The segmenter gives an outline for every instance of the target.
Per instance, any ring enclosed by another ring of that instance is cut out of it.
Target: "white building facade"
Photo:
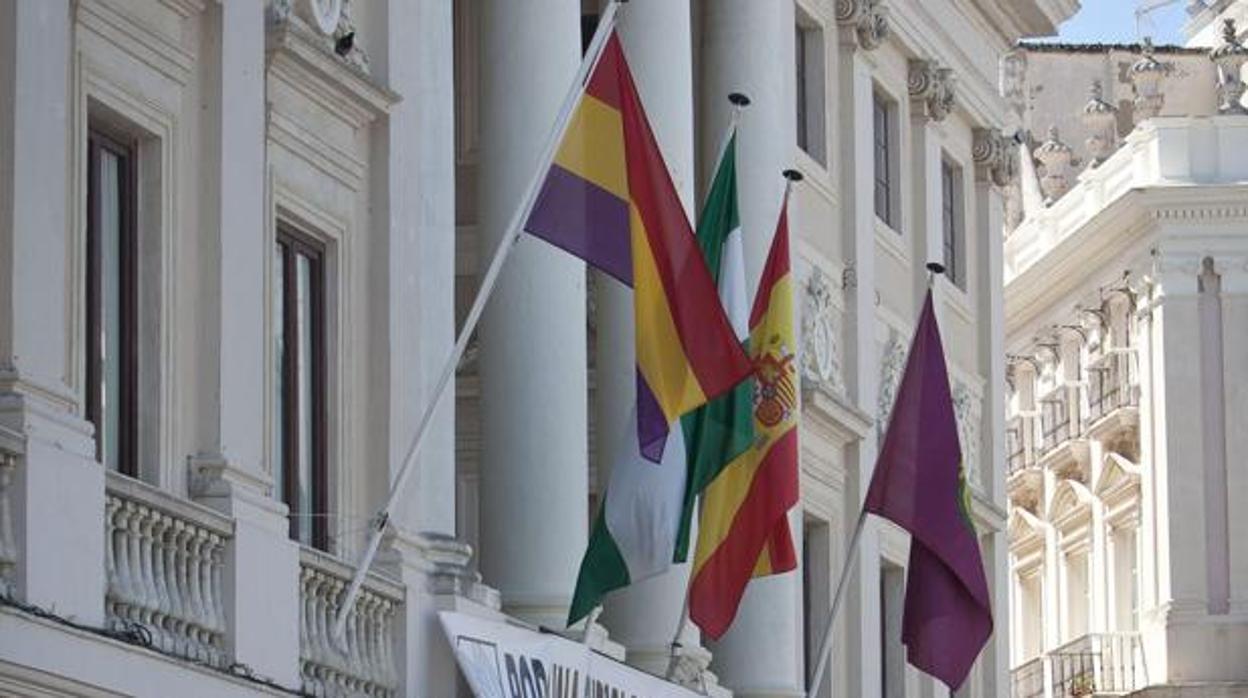
[[[1188,47],[1025,45],[1005,59],[1003,89],[1026,128],[1021,181],[1009,195],[1013,205],[1005,246],[1006,343],[1009,379],[1007,421],[1013,697],[1087,695],[1248,696],[1248,548],[1238,536],[1248,522],[1248,463],[1236,416],[1242,412],[1248,378],[1238,360],[1248,333],[1248,113],[1243,98],[1244,31],[1222,21],[1245,13],[1248,3],[1193,3]]]
[[[346,655],[331,645],[328,631],[372,518],[396,472],[487,261],[528,179],[602,6],[583,0],[1,0],[0,10],[0,484],[0,693],[23,695],[467,695],[436,614],[447,609],[512,623],[561,629],[607,464],[601,454],[632,400],[631,303],[625,291],[566,254],[528,238],[517,246],[437,422],[348,627]],[[633,0],[621,11],[620,32],[650,118],[687,211],[695,213],[731,114],[725,95],[742,90],[754,100],[740,122],[739,172],[748,286],[753,290],[775,225],[786,166],[806,175],[790,206],[802,344],[802,504],[791,516],[803,550],[801,570],[751,583],[734,628],[713,645],[687,633],[679,650],[694,687],[714,695],[802,696],[927,282],[926,261],[943,261],[950,271],[933,281],[998,630],[959,696],[1003,696],[1010,666],[1006,521],[1005,356],[1000,228],[1016,163],[1006,138],[1019,124],[997,91],[997,64],[1020,36],[1048,33],[1075,9],[1070,0],[892,2],[868,0]],[[872,520],[857,555],[821,696],[932,696],[948,691],[906,666],[899,638],[908,539],[902,531]],[[568,634],[643,671],[664,674],[689,572],[681,567],[610,597],[596,624]]]

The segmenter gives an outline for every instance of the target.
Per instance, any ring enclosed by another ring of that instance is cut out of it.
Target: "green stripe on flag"
[[[572,625],[589,614],[602,600],[606,593],[630,585],[630,576],[624,559],[610,533],[606,523],[604,506],[599,510],[579,572],[573,599],[569,611],[568,626]]]
[[[748,449],[754,440],[752,380],[745,380],[730,391],[681,419],[687,450],[688,479],[674,555],[674,562],[684,562],[688,556],[691,528],[696,498],[725,467]],[[748,311],[744,302],[745,288],[744,274],[739,264],[726,268],[725,262],[734,257],[730,245],[737,246],[735,253],[740,262],[741,231],[737,196],[735,151],[736,135],[734,131],[727,140],[697,227],[698,243],[716,283],[730,319],[748,353]]]

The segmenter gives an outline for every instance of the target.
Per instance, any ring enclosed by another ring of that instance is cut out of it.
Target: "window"
[[[964,220],[962,201],[962,169],[947,158],[942,158],[941,167],[941,195],[943,258],[946,276],[958,287],[965,290],[966,286]]]
[[[888,97],[876,91],[873,98],[874,205],[875,213],[879,219],[894,229],[898,228],[895,182],[895,133],[894,129],[895,113],[895,105]]]
[[[798,8],[798,22],[795,28],[797,145],[821,165],[826,165],[826,144],[824,94],[824,44],[822,31],[817,23],[806,15]]]
[[[1115,630],[1127,632],[1138,630],[1138,566],[1136,529],[1132,526],[1124,526],[1111,529],[1110,534],[1114,561],[1115,621]]]
[[[803,629],[806,684],[812,679],[819,658],[818,653],[830,611],[830,588],[832,567],[830,526],[824,521],[807,515],[803,525],[802,553]],[[820,684],[811,695],[823,698],[832,695],[832,677],[836,674],[835,667],[836,662],[831,662],[825,671]],[[836,652],[837,646],[834,640],[830,651]]]
[[[884,698],[896,698],[905,695],[905,649],[901,641],[905,583],[905,570],[901,566],[882,560],[880,572],[880,640],[881,688],[880,695]]]
[[[137,375],[138,371],[137,294],[136,174],[134,150],[132,144],[93,128],[88,133],[87,213],[86,222],[85,409],[87,418],[95,427],[97,459],[107,468],[131,476],[137,476]]]
[[[274,304],[273,329],[276,365],[275,399],[274,472],[276,491],[289,508],[291,538],[320,549],[328,548],[327,517],[326,415],[325,404],[325,270],[321,246],[282,226],[277,235],[273,274]]]

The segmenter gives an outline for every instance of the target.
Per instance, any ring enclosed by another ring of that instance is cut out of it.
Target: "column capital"
[[[835,16],[838,23],[848,31],[849,38],[861,49],[871,51],[880,46],[890,33],[890,27],[888,19],[888,10],[882,0],[837,0],[835,8]]]
[[[935,59],[910,59],[908,66],[907,88],[912,100],[912,106],[917,110],[921,108],[921,114],[932,121],[941,122],[951,113],[955,103],[955,79],[952,69],[943,66]]]
[[[998,128],[975,128],[973,132],[972,158],[976,168],[976,177],[981,181],[987,181],[1002,187],[1008,186],[1016,180],[1018,169],[1017,151],[1012,138],[1004,135]]]

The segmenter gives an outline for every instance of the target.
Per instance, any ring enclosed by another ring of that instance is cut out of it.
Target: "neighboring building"
[[[1023,45],[1005,60],[1003,87],[1024,127],[1024,161],[1005,241],[1006,342],[1010,387],[1007,411],[1012,672],[1014,698],[1084,695],[1248,696],[1248,547],[1236,534],[1248,527],[1248,442],[1235,417],[1248,409],[1248,373],[1237,359],[1248,351],[1248,117],[1239,76],[1248,51],[1221,20],[1248,10],[1243,0],[1204,10],[1194,6],[1189,35],[1206,36],[1202,23],[1221,28],[1217,41],[1201,47]]]
[[[436,612],[453,609],[485,618],[561,628],[604,473],[604,454],[632,399],[631,312],[623,290],[564,253],[525,237],[518,246],[436,425],[352,621],[347,660],[327,634],[371,518],[399,465],[485,264],[529,177],[601,6],[579,0],[127,0],[0,0],[0,545],[0,694],[265,695],[300,689],[317,694],[466,696]],[[681,663],[712,695],[801,696],[928,280],[925,261],[943,260],[949,272],[933,281],[998,629],[960,696],[1000,697],[1008,684],[1007,560],[1002,296],[1002,193],[1015,171],[1007,137],[1019,124],[997,92],[997,64],[1021,36],[1048,34],[1076,8],[1073,0],[887,2],[863,0],[632,0],[620,30],[654,128],[687,209],[695,210],[730,116],[726,93],[747,91],[755,103],[742,115],[739,168],[748,285],[755,286],[778,214],[784,167],[804,172],[790,212],[802,336],[802,504],[792,518],[804,552],[801,571],[751,583],[734,629],[711,647],[685,636]],[[948,693],[907,666],[899,639],[908,539],[899,529],[872,520],[858,552],[822,696],[928,696]],[[685,566],[610,598],[597,626],[570,633],[640,668],[663,674],[689,571]]]

